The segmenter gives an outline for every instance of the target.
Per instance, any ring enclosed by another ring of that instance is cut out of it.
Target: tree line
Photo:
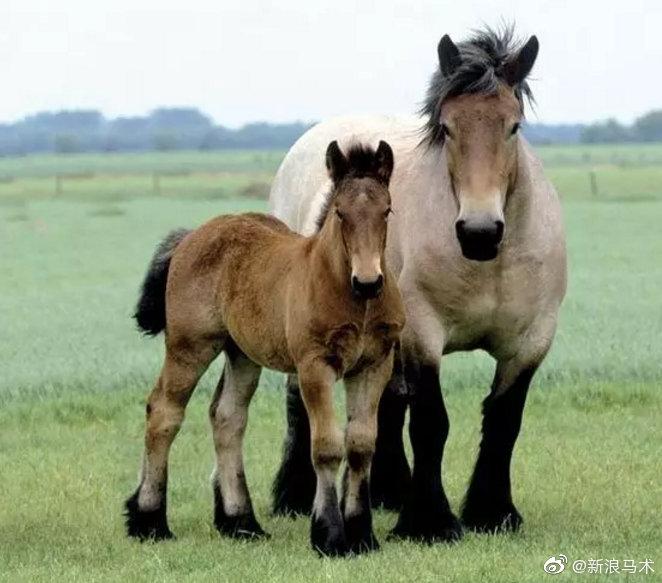
[[[122,152],[159,150],[272,149],[284,149],[290,147],[312,124],[300,122],[277,124],[263,122],[251,123],[235,130],[214,124],[211,118],[196,108],[158,108],[145,116],[119,117],[110,120],[96,110],[79,110],[36,113],[14,123],[0,124],[0,155],[22,155],[31,153]],[[532,143],[543,144],[641,142],[662,141],[662,110],[655,110],[640,117],[630,126],[623,125],[613,119],[588,125],[578,124],[525,124],[523,132]]]

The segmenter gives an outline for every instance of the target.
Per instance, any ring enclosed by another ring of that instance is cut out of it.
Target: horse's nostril
[[[373,281],[363,282],[359,280],[357,276],[352,276],[351,281],[353,291],[357,296],[368,299],[371,298],[375,298],[381,291],[384,281],[383,275],[379,274]]]
[[[465,220],[457,220],[455,224],[456,232],[458,238],[462,238],[464,236],[465,232],[465,224],[466,224]]]

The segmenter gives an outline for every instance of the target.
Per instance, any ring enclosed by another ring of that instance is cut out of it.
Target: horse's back
[[[331,184],[326,171],[325,158],[326,149],[331,141],[337,140],[342,150],[346,150],[350,144],[359,142],[376,148],[380,140],[387,140],[395,153],[395,164],[397,169],[399,152],[411,149],[420,138],[418,132],[423,122],[418,118],[390,116],[345,116],[330,119],[316,125],[305,133],[290,149],[281,164],[272,185],[270,196],[270,204],[273,214],[284,221],[293,230],[309,235],[314,232],[316,219],[329,191]]]

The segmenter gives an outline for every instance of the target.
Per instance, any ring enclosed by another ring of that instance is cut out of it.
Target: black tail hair
[[[190,231],[185,229],[179,229],[169,233],[158,246],[153,256],[142,284],[140,296],[133,316],[137,322],[138,326],[146,335],[155,336],[164,330],[166,325],[166,317],[165,296],[167,279],[171,258],[176,248],[182,240]]]

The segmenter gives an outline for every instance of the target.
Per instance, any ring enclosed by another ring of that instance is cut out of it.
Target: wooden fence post
[[[599,192],[597,178],[596,174],[594,170],[589,171],[590,184],[590,188],[592,196],[596,197],[599,196]]]

